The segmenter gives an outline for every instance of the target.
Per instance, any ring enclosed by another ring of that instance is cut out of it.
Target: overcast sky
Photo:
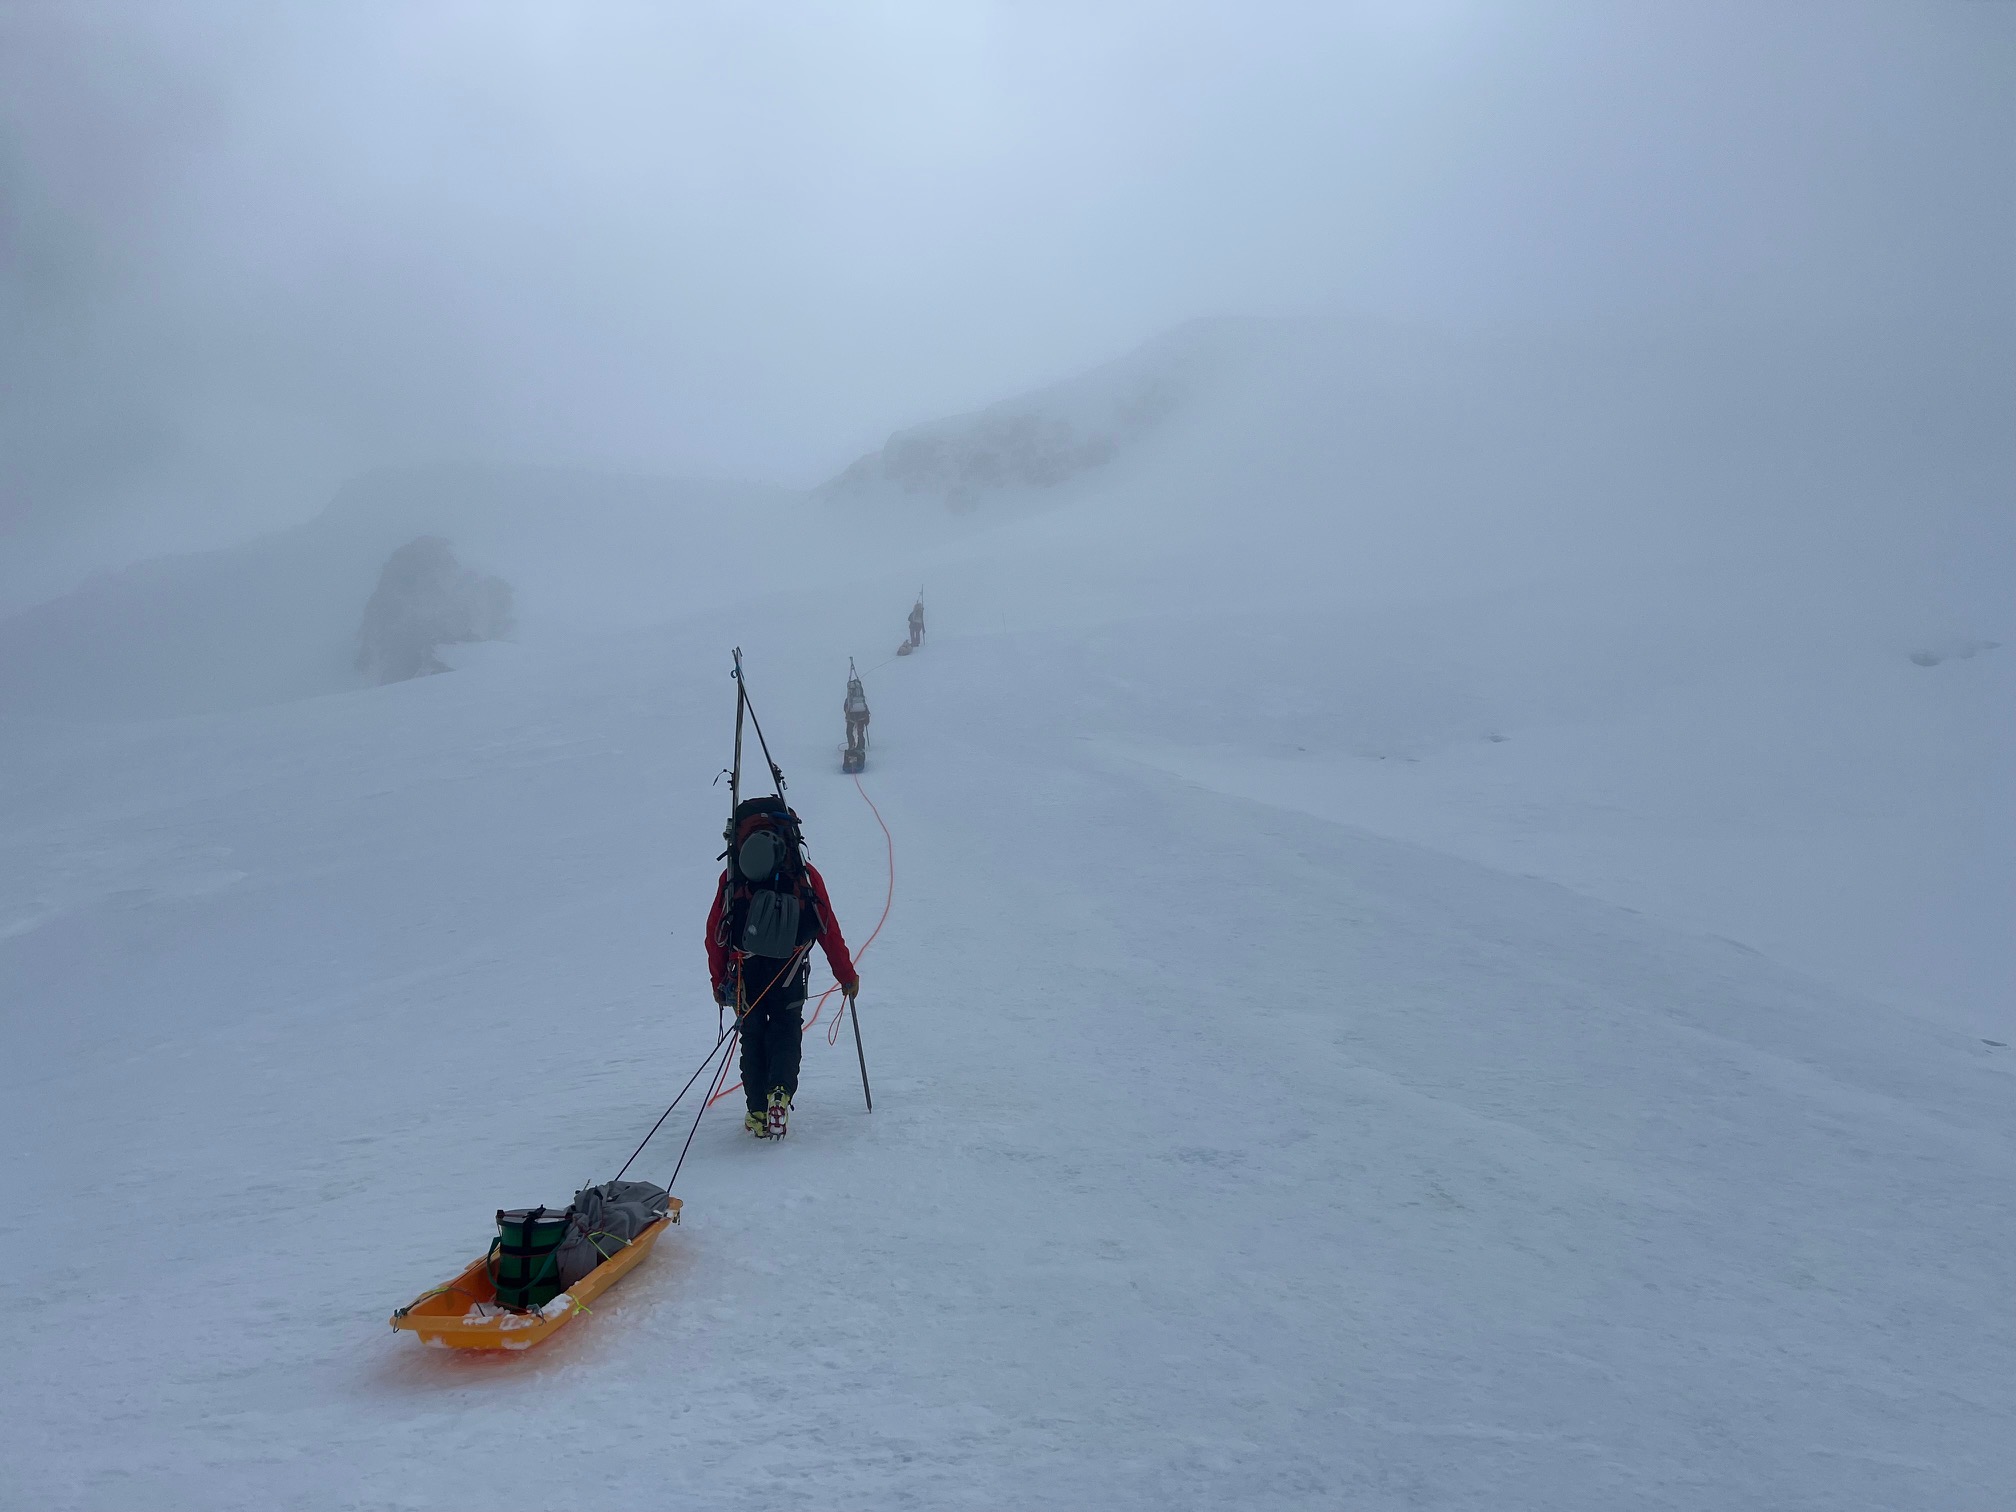
[[[814,482],[901,425],[1083,367],[1194,314],[1356,310],[1452,323],[1507,319],[1969,321],[2010,318],[2016,289],[2016,4],[1969,0],[1516,3],[854,0],[657,0],[633,4],[0,0],[0,571],[218,539],[314,511],[343,476],[386,461],[499,456]]]

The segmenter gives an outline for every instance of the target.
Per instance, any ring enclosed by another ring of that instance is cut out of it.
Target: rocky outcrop
[[[463,568],[446,539],[424,535],[397,549],[385,563],[365,611],[359,635],[357,669],[379,685],[449,670],[437,654],[442,646],[505,638],[513,627],[513,592],[504,581]]]

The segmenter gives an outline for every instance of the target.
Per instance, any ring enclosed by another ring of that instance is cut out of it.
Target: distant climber
[[[920,596],[908,615],[908,645],[914,649],[923,645],[925,623],[924,608]]]
[[[849,678],[843,708],[846,725],[846,744],[843,762],[843,772],[858,772],[864,769],[867,744],[867,730],[870,720],[870,713],[862,683],[850,658]]]
[[[811,945],[818,942],[848,1003],[854,1000],[860,983],[820,874],[804,856],[799,819],[779,795],[748,799],[737,805],[729,826],[727,859],[707,921],[705,940],[716,1003],[734,1011],[741,1035],[740,1067],[747,1106],[745,1129],[759,1137],[784,1137],[799,1078],[804,1004],[807,996]]]

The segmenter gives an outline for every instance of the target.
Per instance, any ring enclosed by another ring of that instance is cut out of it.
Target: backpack
[[[804,891],[803,839],[797,816],[779,796],[748,799],[737,806],[725,833],[729,898],[724,914],[724,944],[746,955],[786,961],[818,934],[818,917]],[[768,835],[771,865],[761,876],[746,875],[743,864],[752,839]]]

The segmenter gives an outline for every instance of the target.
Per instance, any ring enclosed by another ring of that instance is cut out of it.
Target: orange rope
[[[857,961],[866,954],[886,922],[893,904],[894,874],[893,838],[879,811],[855,777],[854,781],[858,791],[870,808],[884,834],[887,853],[887,887],[884,907],[875,927],[856,952]],[[805,1028],[809,1029],[817,1021],[827,1000],[838,987],[837,983],[822,994]],[[827,1036],[829,1045],[836,1045],[845,1009],[830,1023]]]
[[[885,836],[888,878],[884,907],[875,927],[854,954],[857,962],[866,955],[888,919],[893,904],[894,874],[893,838],[877,807],[866,793],[857,776],[853,779],[858,792],[870,808]],[[827,1001],[840,986],[836,983],[821,994],[814,1007],[814,1011],[801,1028],[801,1036],[817,1023]],[[827,1035],[829,1046],[837,1044],[840,1027],[844,1020],[845,1005],[830,1023]],[[707,1107],[742,1088],[743,1082],[739,1082],[710,1096]],[[730,1048],[730,1064],[739,1043],[739,1029]]]

